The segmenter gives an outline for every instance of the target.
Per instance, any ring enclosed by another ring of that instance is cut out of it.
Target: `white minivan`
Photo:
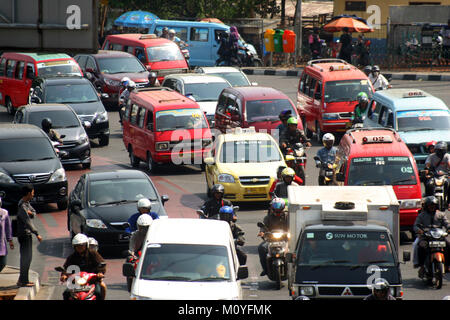
[[[159,219],[154,221],[150,227],[143,248],[140,260],[135,271],[132,264],[124,264],[123,275],[134,278],[131,290],[131,299],[141,300],[150,299],[173,300],[242,300],[242,292],[240,280],[248,277],[248,267],[239,265],[235,249],[233,237],[228,223],[220,220],[173,218],[175,219]]]

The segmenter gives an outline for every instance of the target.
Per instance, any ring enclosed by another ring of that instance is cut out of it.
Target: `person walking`
[[[351,64],[352,46],[352,36],[347,27],[343,27],[343,33],[340,38],[339,41],[339,53],[338,58],[346,61]]]
[[[0,197],[0,272],[5,268],[6,264],[6,258],[8,253],[7,246],[8,242],[11,250],[15,249],[12,237],[12,230],[11,221],[7,210],[2,208],[2,201]]]
[[[23,286],[30,287],[35,284],[29,281],[29,271],[32,259],[32,234],[35,234],[40,243],[43,239],[39,234],[38,231],[31,220],[35,217],[36,213],[35,209],[31,206],[30,202],[34,196],[34,189],[32,185],[24,185],[22,188],[22,199],[18,202],[17,223],[17,235],[20,246],[20,276],[17,285],[23,287]]]

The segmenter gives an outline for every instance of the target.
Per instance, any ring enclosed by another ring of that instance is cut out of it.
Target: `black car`
[[[42,104],[40,105],[28,105],[20,107],[17,111],[14,118],[13,123],[26,123],[41,127],[41,123],[44,118],[49,118],[52,122],[52,128],[61,136],[62,144],[57,147],[60,150],[66,151],[64,155],[60,156],[61,163],[64,165],[77,164],[81,164],[84,169],[91,168],[91,152],[89,140],[84,128],[81,122],[74,111],[70,106],[62,104]]]
[[[155,212],[161,217],[168,217],[163,205],[168,200],[168,196],[160,196],[151,180],[144,172],[137,170],[118,170],[109,172],[90,172],[82,175],[69,197],[68,220],[68,228],[72,237],[78,233],[82,233],[97,240],[101,249],[116,247],[128,247],[130,235],[124,230],[128,227],[127,222],[130,217],[137,212],[137,201],[143,197],[148,198],[152,203],[151,211]]]
[[[4,196],[2,199],[4,205],[15,209],[21,197],[21,187],[25,184],[33,184],[35,191],[35,196],[32,202],[39,203],[57,203],[58,209],[63,210],[67,208],[68,196],[68,183],[64,169],[58,157],[48,136],[39,128],[33,125],[23,124],[0,124],[0,191],[4,191]]]
[[[56,77],[38,77],[34,79],[30,91],[30,103],[49,103],[66,104],[71,106],[78,116],[84,126],[87,133],[90,139],[98,138],[100,146],[105,146],[109,144],[109,137],[110,133],[108,115],[98,93],[90,81],[84,78],[75,76],[60,76]]]

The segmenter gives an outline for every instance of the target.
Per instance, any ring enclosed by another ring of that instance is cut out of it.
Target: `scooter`
[[[438,209],[441,211],[445,212],[447,208],[447,202],[445,190],[445,183],[449,176],[442,171],[441,171],[433,173],[431,172],[425,175],[426,180],[431,179],[431,183],[435,185],[434,192],[434,196],[438,199],[439,203]],[[424,172],[426,172],[425,169]]]
[[[286,155],[291,155],[295,158],[294,163],[294,168],[293,168],[297,176],[301,178],[303,181],[303,185],[305,185],[305,168],[307,160],[306,154],[304,145],[301,143],[296,143],[291,146],[288,146],[285,151]]]
[[[329,185],[334,183],[335,169],[336,171],[337,166],[336,164],[328,163],[325,164],[321,162],[320,158],[316,156],[315,155],[314,159],[316,163],[316,167],[322,169],[320,170],[324,172],[323,173],[325,185]]]
[[[137,256],[131,255],[127,257],[126,261],[123,265],[122,271],[123,275],[127,278],[127,288],[128,292],[131,292],[131,290],[133,279],[135,277],[131,277],[127,276],[125,271],[127,268],[126,264],[127,265],[132,265],[133,269],[136,270],[139,260],[141,256],[141,251],[138,251]]]
[[[281,230],[269,230],[265,224],[261,222],[257,222],[257,226],[264,229],[264,234],[263,238],[268,244],[268,251],[266,259],[267,267],[267,275],[269,279],[276,282],[276,286],[277,290],[280,290],[282,286],[282,281],[287,279],[288,272],[287,267],[286,254],[288,250],[288,245],[289,235],[287,231]]]
[[[95,291],[96,283],[101,280],[96,273],[80,272],[77,274],[68,274],[66,269],[62,267],[55,267],[55,271],[58,271],[70,277],[66,281],[69,294],[69,300],[97,300],[97,296],[95,295]],[[106,267],[106,263],[102,263],[98,266],[101,268]]]
[[[433,285],[437,289],[442,288],[443,276],[445,272],[445,262],[444,253],[446,246],[445,238],[449,234],[441,228],[432,225],[431,228],[426,228],[422,225],[418,225],[419,228],[424,231],[422,238],[419,242],[419,246],[427,250],[423,272],[418,276],[429,284]]]

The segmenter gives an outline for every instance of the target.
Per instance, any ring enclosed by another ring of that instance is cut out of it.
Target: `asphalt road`
[[[35,223],[44,239],[41,244],[34,243],[33,261],[31,268],[40,273],[42,282],[49,285],[50,290],[45,291],[47,297],[39,296],[43,299],[60,299],[63,287],[58,285],[58,274],[53,271],[54,267],[62,264],[72,250],[66,225],[66,212],[58,211],[54,204],[37,208],[39,213]],[[205,177],[198,167],[188,166],[184,167],[168,167],[163,169],[156,175],[150,175],[161,194],[169,194],[170,200],[165,204],[169,217],[196,217],[195,211],[206,199]],[[265,277],[260,277],[261,268],[258,261],[257,247],[261,240],[256,237],[258,230],[256,223],[262,220],[266,210],[265,204],[241,205],[238,222],[246,233],[246,244],[244,248],[248,255],[249,278],[243,282],[245,300],[290,300],[286,286],[279,291],[275,289],[273,283]],[[109,116],[111,131],[110,144],[106,147],[99,147],[95,141],[92,142],[93,161],[91,171],[101,171],[122,168],[131,168],[128,156],[122,141],[121,128],[118,122],[118,113],[111,109]],[[441,290],[434,290],[424,286],[410,262],[401,266],[405,300],[439,300],[450,293],[450,276],[446,274],[446,280]],[[129,299],[121,269],[124,258],[119,255],[106,255],[108,266],[106,282],[108,287],[107,299],[124,300]],[[395,81],[391,84],[396,88],[419,88],[439,97],[450,105],[450,82],[416,81]],[[249,76],[250,80],[262,86],[272,86],[286,93],[295,102],[298,78],[278,76]],[[318,170],[314,167],[313,161],[309,161],[306,170],[306,185],[317,185]],[[75,167],[66,169],[69,180],[69,190],[73,188],[80,175],[87,171]],[[15,238],[16,249],[11,251],[8,257],[8,265],[19,266],[19,246]],[[0,108],[0,122],[10,122],[13,118],[7,114],[4,108]],[[411,251],[411,244],[408,240],[400,246],[400,258],[405,250]],[[307,152],[310,160],[315,154],[320,146],[315,143]],[[145,170],[143,163],[140,170]]]

